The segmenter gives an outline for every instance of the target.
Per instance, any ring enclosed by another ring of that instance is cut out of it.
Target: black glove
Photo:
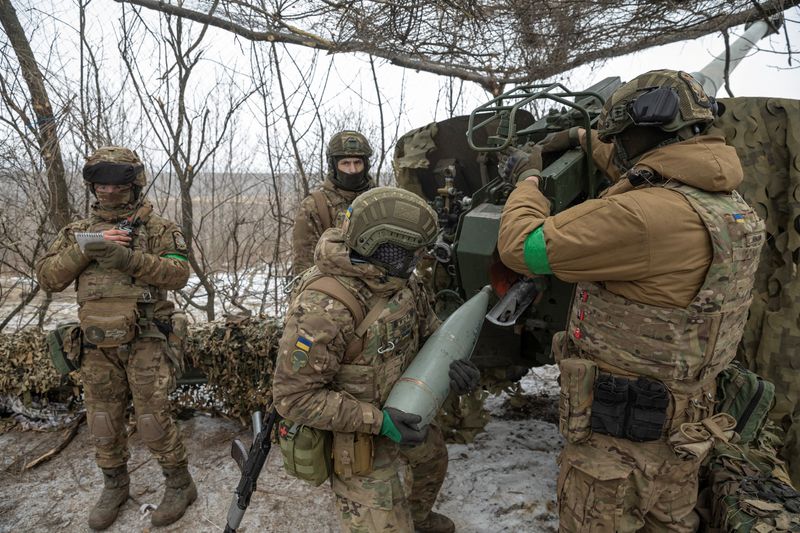
[[[383,408],[384,420],[381,429],[380,434],[386,436],[392,440],[402,445],[414,445],[419,444],[424,441],[428,431],[427,425],[421,429],[416,429],[416,425],[421,421],[421,417],[418,415],[407,413],[391,407]]]
[[[542,153],[562,152],[580,145],[579,134],[580,127],[576,126],[568,129],[548,134],[543,140],[538,143],[541,148]]]
[[[450,379],[450,389],[458,395],[462,395],[474,391],[478,386],[480,382],[480,372],[476,366],[471,362],[467,360],[455,360],[450,365],[448,374]]]
[[[498,167],[501,176],[511,179],[516,182],[523,180],[528,177],[534,175],[539,175],[542,167],[542,150],[541,146],[531,144],[527,144],[520,148],[512,148],[506,151],[500,158]]]
[[[84,255],[96,261],[102,267],[106,269],[115,269],[125,271],[129,265],[132,253],[130,249],[122,245],[109,241],[103,241],[101,242],[94,242],[86,244],[84,251]]]

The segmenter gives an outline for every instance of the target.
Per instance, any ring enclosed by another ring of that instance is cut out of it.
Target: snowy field
[[[554,421],[557,414],[557,367],[549,366],[532,370],[522,381],[523,400],[510,403],[504,392],[486,400],[493,419],[471,445],[448,445],[450,467],[435,509],[453,518],[460,533],[505,532],[557,532],[555,493],[557,471],[556,458],[563,444]],[[51,448],[54,433],[10,431],[0,434],[0,448],[5,450],[0,459],[0,532],[88,532],[86,524],[89,509],[99,495],[102,479],[94,461],[85,423],[73,441],[55,458],[33,469],[21,472],[21,465]],[[233,490],[238,480],[238,470],[229,455],[231,438],[238,437],[249,443],[249,431],[228,420],[198,415],[178,423],[190,453],[190,468],[199,488],[199,498],[178,523],[158,531],[191,532],[222,532]],[[313,488],[283,473],[279,449],[273,448],[239,532],[337,532],[331,493],[327,486]],[[135,434],[131,435],[131,496],[110,532],[150,532],[149,505],[157,505],[165,485],[157,464]]]

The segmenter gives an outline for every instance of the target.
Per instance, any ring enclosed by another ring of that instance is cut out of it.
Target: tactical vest
[[[354,338],[350,340],[344,357],[332,383],[333,390],[347,392],[360,401],[367,402],[379,408],[383,405],[395,383],[416,355],[419,347],[419,318],[416,303],[418,296],[414,291],[412,283],[398,291],[387,300],[375,295],[357,278],[341,276],[328,277],[315,270],[301,281],[300,290],[316,290],[338,300],[350,310],[356,322]]]
[[[116,269],[103,269],[98,263],[93,261],[80,275],[77,280],[77,302],[82,304],[88,301],[109,298],[131,299],[141,303],[148,303],[167,299],[166,291],[137,280],[128,274]],[[151,253],[148,236],[148,223],[139,225],[133,239],[131,249]],[[84,231],[99,232],[111,229],[117,225],[113,222],[105,221],[92,216]]]
[[[326,187],[313,190],[310,194],[314,201],[316,210],[322,224],[321,233],[332,227],[337,227],[341,225],[346,211],[352,201],[343,196],[339,192]]]
[[[764,224],[737,193],[711,193],[672,181],[664,186],[683,194],[704,223],[711,238],[713,257],[702,286],[692,302],[685,309],[660,307],[635,302],[612,293],[598,283],[578,282],[566,334],[566,356],[592,360],[600,372],[626,377],[643,377],[661,381],[671,394],[666,426],[675,428],[684,422],[695,422],[712,415],[716,376],[734,358],[747,316],[755,273],[764,236]]]

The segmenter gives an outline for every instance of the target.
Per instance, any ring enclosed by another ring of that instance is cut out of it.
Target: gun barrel
[[[755,48],[758,41],[774,32],[774,28],[780,25],[780,19],[774,20],[772,26],[763,20],[759,20],[751,24],[741,36],[729,46],[728,72],[732,72],[745,57]],[[724,85],[727,51],[721,53],[699,71],[690,74],[701,84],[707,95],[715,96],[720,88]]]

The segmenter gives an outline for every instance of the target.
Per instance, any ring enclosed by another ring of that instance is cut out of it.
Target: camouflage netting
[[[186,407],[209,409],[243,421],[247,420],[253,410],[262,409],[271,402],[270,382],[279,339],[282,329],[276,320],[262,317],[230,319],[224,322],[205,323],[191,328],[186,350],[186,363],[206,376],[209,382],[199,391],[196,386],[182,386],[178,393],[179,403]],[[28,328],[12,334],[0,334],[0,397],[18,397],[27,403],[32,398],[51,396],[60,385],[71,383],[66,377],[62,380],[50,361],[44,333],[37,328]],[[78,394],[78,388],[68,387],[71,394]],[[79,382],[79,371],[73,376]]]
[[[781,441],[779,428],[767,425],[756,440],[747,445],[740,446],[721,442],[713,450],[707,464],[707,483],[698,500],[698,509],[710,525],[707,530],[713,532],[726,532],[757,533],[800,531],[800,494],[792,487],[784,464],[776,458],[775,446]]]
[[[800,443],[797,439],[800,420],[800,311],[800,187],[800,100],[760,98],[721,99],[728,111],[714,124],[723,130],[729,144],[735,147],[745,169],[745,179],[739,190],[765,221],[768,237],[762,253],[754,287],[754,297],[740,350],[739,358],[752,370],[775,384],[776,404],[770,415],[790,435],[784,457],[800,458]],[[790,460],[789,470],[795,484],[800,484],[800,459]]]
[[[62,384],[62,379],[53,366],[49,358],[46,338],[42,331],[36,328],[27,328],[13,334],[0,334],[0,396],[13,396],[28,401],[35,396],[45,396]]]

